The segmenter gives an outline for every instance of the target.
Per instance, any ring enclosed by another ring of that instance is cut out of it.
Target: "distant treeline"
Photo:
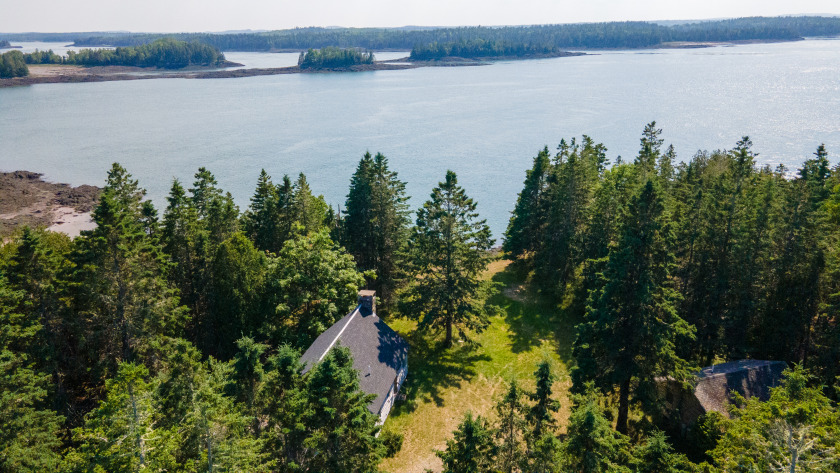
[[[477,58],[484,57],[500,57],[507,56],[522,57],[555,54],[560,51],[556,46],[548,44],[514,43],[503,41],[486,41],[478,39],[468,41],[462,40],[457,42],[441,43],[434,42],[426,45],[417,45],[412,50],[410,56],[411,60],[433,60],[448,57]]]
[[[24,55],[19,51],[10,51],[0,55],[0,78],[10,78],[27,76],[29,72],[24,59]]]
[[[189,42],[166,38],[162,38],[151,43],[138,46],[118,47],[112,50],[106,49],[83,49],[77,52],[70,50],[65,58],[51,51],[37,51],[23,55],[27,64],[66,64],[86,66],[121,66],[154,67],[173,69],[196,65],[205,66],[220,64],[225,61],[224,55],[215,47],[193,41]]]
[[[353,47],[371,50],[392,49],[411,49],[418,45],[441,44],[480,39],[486,41],[503,41],[511,43],[549,45],[559,48],[643,48],[670,42],[742,41],[747,40],[793,40],[808,36],[831,36],[840,34],[840,18],[826,17],[751,17],[744,18],[673,25],[664,25],[646,22],[623,22],[497,27],[468,27],[419,29],[397,28],[300,28],[260,33],[219,34],[191,33],[168,35],[183,40],[198,41],[212,45],[221,50],[264,51],[275,49],[305,50],[333,46],[343,48]],[[163,36],[155,34],[79,35],[73,37],[77,46],[130,46],[148,43]],[[5,36],[11,40],[17,37]]]
[[[0,49],[5,48],[10,48],[11,46],[10,42],[7,40],[0,40]]]
[[[338,68],[364,64],[372,64],[374,61],[374,55],[369,52],[364,52],[354,49],[344,49],[333,47],[328,47],[318,50],[310,49],[306,52],[301,52],[299,57],[298,64],[301,68],[306,69]]]

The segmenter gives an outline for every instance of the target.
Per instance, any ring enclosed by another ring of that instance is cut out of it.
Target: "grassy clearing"
[[[445,448],[445,442],[467,411],[491,417],[493,406],[505,389],[507,381],[516,377],[528,391],[534,388],[533,372],[542,359],[550,359],[559,378],[554,388],[556,397],[562,404],[559,420],[563,426],[568,416],[569,367],[575,320],[568,320],[563,311],[541,303],[524,289],[519,279],[509,267],[509,261],[495,261],[488,270],[487,277],[502,286],[502,290],[489,301],[501,308],[500,314],[491,318],[491,325],[476,338],[481,347],[472,349],[464,344],[458,344],[450,350],[439,348],[441,337],[423,336],[415,331],[416,321],[403,319],[388,320],[389,325],[410,340],[409,375],[403,389],[407,399],[394,407],[384,428],[405,434],[403,448],[396,457],[382,463],[382,470],[394,473],[421,473],[426,469],[441,471],[441,464],[433,450]]]

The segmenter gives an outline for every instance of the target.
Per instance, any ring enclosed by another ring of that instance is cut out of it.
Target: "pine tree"
[[[497,403],[495,407],[498,420],[495,436],[498,441],[497,467],[501,472],[512,473],[517,472],[525,459],[525,452],[523,447],[525,440],[525,428],[527,424],[525,417],[525,407],[523,403],[523,393],[514,378],[509,385],[508,391]]]
[[[451,347],[453,340],[453,329],[457,329],[461,338],[470,341],[468,331],[479,332],[488,324],[487,316],[478,296],[483,287],[479,276],[486,268],[488,261],[488,251],[492,245],[490,230],[484,220],[477,221],[476,204],[457,183],[457,176],[453,171],[447,171],[446,179],[433,190],[431,197],[417,212],[417,222],[410,239],[411,256],[410,263],[413,274],[412,283],[406,294],[403,313],[415,313],[420,320],[419,329],[443,328],[446,332],[444,347]]]
[[[463,420],[454,434],[454,439],[446,441],[447,446],[446,450],[436,452],[437,456],[443,461],[444,468],[443,473],[482,473],[488,471],[494,466],[495,452],[496,448],[493,442],[492,432],[486,420],[480,416],[473,417],[472,412],[467,412]]]
[[[308,373],[306,384],[311,410],[306,425],[310,432],[304,444],[310,449],[305,466],[307,471],[335,471],[373,473],[385,452],[382,443],[376,436],[379,431],[378,418],[366,407],[374,396],[360,392],[358,372],[353,368],[352,356],[347,348],[336,346]]]
[[[387,158],[380,153],[373,157],[367,152],[360,162],[352,178],[346,202],[345,217],[342,224],[345,246],[354,257],[360,271],[374,271],[377,277],[367,283],[377,291],[380,300],[387,306],[392,302],[392,294],[397,284],[397,276],[400,254],[404,249],[407,237],[408,217],[407,198],[405,194],[405,183],[399,180],[397,174],[389,169]]]
[[[114,471],[133,472],[162,470],[175,468],[173,432],[155,427],[152,399],[153,386],[146,381],[149,372],[144,366],[131,363],[121,363],[115,377],[106,382],[106,398],[86,416],[85,425],[74,430],[74,438],[80,445],[69,453],[65,459],[66,469],[70,471]]]
[[[574,384],[579,390],[587,380],[593,380],[599,388],[606,392],[619,388],[618,432],[626,433],[630,400],[642,401],[644,407],[650,407],[654,395],[654,377],[659,376],[670,376],[680,381],[690,379],[691,366],[677,355],[675,347],[680,341],[693,339],[693,328],[679,317],[674,306],[678,295],[671,286],[669,271],[673,256],[669,251],[670,231],[658,185],[649,180],[631,200],[619,244],[612,250],[604,272],[602,287],[592,293],[585,320],[579,327],[573,351],[578,364],[573,373]]]
[[[597,397],[594,391],[594,387],[590,384],[583,388],[583,394],[573,395],[573,407],[567,430],[567,437],[563,444],[564,460],[564,470],[573,473],[629,472],[630,470],[624,466],[629,458],[629,439],[613,430],[598,404]]]
[[[314,233],[319,231],[326,226],[328,213],[328,207],[322,196],[315,197],[312,193],[305,175],[301,173],[294,185],[290,205],[293,221],[303,227],[304,234]]]
[[[251,199],[249,210],[243,216],[243,232],[253,241],[255,246],[261,250],[275,252],[279,249],[277,239],[279,221],[278,216],[278,200],[277,189],[272,182],[270,177],[263,168],[260,174],[255,192]]]
[[[114,369],[117,361],[130,361],[148,353],[149,341],[159,336],[178,333],[183,327],[185,312],[174,291],[168,287],[164,278],[164,265],[157,241],[145,233],[142,218],[142,199],[145,192],[124,168],[115,163],[109,172],[107,184],[102,191],[99,203],[92,215],[97,227],[76,240],[76,249],[72,257],[75,266],[73,275],[73,311],[84,320],[89,339],[86,345],[96,351],[87,354],[91,360],[90,366],[100,369]]]
[[[38,370],[30,351],[38,344],[41,327],[37,321],[15,311],[20,305],[23,294],[8,287],[5,277],[0,274],[0,472],[35,472],[56,470],[60,459],[57,451],[60,446],[59,431],[64,418],[47,408],[50,376]]]
[[[527,171],[523,189],[518,196],[516,205],[505,234],[503,250],[512,257],[519,257],[536,250],[542,239],[542,234],[544,223],[541,217],[545,211],[546,194],[551,167],[548,147],[544,147],[534,159],[533,168]]]
[[[534,401],[534,405],[530,408],[527,416],[528,420],[532,427],[533,435],[534,440],[542,437],[543,433],[552,431],[555,424],[554,415],[560,408],[560,403],[551,398],[552,392],[552,386],[556,378],[551,371],[551,367],[549,361],[544,361],[539,364],[537,371],[534,373],[536,380],[536,391],[530,395],[531,400]]]

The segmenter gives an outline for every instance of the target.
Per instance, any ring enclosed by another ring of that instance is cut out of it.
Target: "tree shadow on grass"
[[[578,316],[573,315],[573,311],[559,307],[555,304],[548,301],[525,282],[525,278],[512,264],[494,275],[492,281],[501,289],[491,298],[490,303],[500,307],[511,331],[512,352],[519,353],[529,351],[540,346],[544,340],[554,340],[559,357],[568,367],[572,362],[572,347],[576,333],[575,326],[582,321]]]
[[[406,401],[395,405],[393,413],[399,414],[413,412],[421,402],[433,402],[439,407],[444,405],[444,393],[449,390],[460,388],[463,383],[469,382],[476,373],[475,364],[480,361],[490,361],[490,356],[481,353],[464,343],[456,343],[449,349],[443,348],[442,343],[418,331],[414,331],[409,337],[409,356],[408,375],[401,391],[406,394]]]

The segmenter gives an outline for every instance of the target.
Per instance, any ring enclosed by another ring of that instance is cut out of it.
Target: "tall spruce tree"
[[[398,271],[401,253],[404,249],[408,234],[408,198],[405,194],[405,183],[399,180],[396,172],[389,170],[387,157],[378,152],[374,158],[367,152],[360,161],[356,171],[351,179],[350,187],[345,206],[346,215],[343,220],[343,242],[349,253],[353,255],[360,271],[374,271],[376,277],[367,284],[376,290],[385,306],[392,304],[392,295],[397,285]]]
[[[526,172],[526,177],[523,190],[519,193],[516,204],[506,231],[503,246],[503,250],[512,257],[518,257],[535,251],[542,240],[542,233],[544,225],[543,217],[549,176],[551,171],[550,154],[547,146],[534,158],[532,168]]]
[[[532,428],[534,440],[540,438],[545,432],[552,432],[555,422],[553,415],[560,409],[560,403],[552,398],[552,386],[556,378],[551,371],[551,364],[547,361],[542,361],[534,373],[536,380],[536,388],[535,392],[529,395],[534,404],[528,411],[527,418]]]
[[[492,245],[491,233],[484,220],[478,220],[477,205],[457,183],[457,175],[452,171],[447,171],[446,180],[433,189],[430,199],[417,212],[416,226],[410,238],[411,255],[409,264],[414,276],[406,294],[403,313],[415,314],[420,320],[419,327],[423,329],[440,328],[445,330],[444,346],[451,347],[453,340],[453,330],[457,330],[462,339],[470,341],[469,332],[480,332],[488,325],[487,313],[478,297],[483,285],[479,275],[485,270],[489,259],[488,251]]]
[[[617,430],[626,434],[630,401],[639,401],[646,407],[650,407],[655,395],[654,377],[659,376],[670,376],[680,381],[689,380],[692,366],[677,355],[675,347],[679,342],[693,339],[693,328],[678,316],[674,305],[679,296],[672,287],[669,272],[673,257],[669,249],[670,231],[659,186],[649,179],[630,202],[619,243],[611,252],[603,274],[603,283],[600,289],[593,291],[584,322],[578,326],[578,334],[574,346],[574,355],[578,364],[573,373],[573,380],[578,390],[591,380],[606,393],[618,387],[618,409]]]
[[[59,431],[64,419],[49,409],[50,376],[37,368],[38,357],[32,357],[41,341],[41,326],[36,319],[17,312],[24,294],[8,287],[5,277],[0,273],[0,473],[56,471],[60,458],[57,452],[60,446]]]
[[[87,324],[90,337],[86,344],[94,351],[89,353],[91,367],[102,375],[104,370],[114,373],[117,361],[132,361],[142,354],[148,354],[149,342],[158,336],[176,334],[182,329],[185,317],[185,308],[181,307],[177,294],[167,286],[159,244],[145,232],[142,217],[142,200],[145,192],[124,168],[115,163],[110,171],[98,205],[92,215],[97,227],[75,240],[76,248],[72,257],[75,266],[73,275],[73,312]]]
[[[611,472],[622,473],[631,471],[626,466],[629,455],[629,438],[614,431],[599,405],[593,384],[589,384],[582,389],[582,394],[577,394],[572,397],[573,406],[567,429],[568,433],[563,445],[563,454],[564,471],[575,473],[604,473]]]
[[[523,402],[523,392],[514,378],[510,383],[507,392],[497,403],[495,407],[498,420],[495,434],[498,444],[497,467],[501,472],[512,473],[519,471],[525,460],[525,432],[527,424],[525,417],[525,406]]]

